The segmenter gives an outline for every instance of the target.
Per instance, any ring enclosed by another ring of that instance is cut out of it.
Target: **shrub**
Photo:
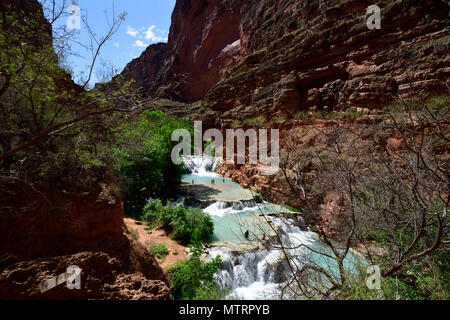
[[[141,216],[141,220],[145,221],[149,226],[147,229],[149,231],[156,227],[160,220],[160,214],[164,207],[160,199],[150,199],[145,205],[143,210],[144,214]]]
[[[293,212],[300,213],[301,211],[300,209],[296,208],[293,207],[288,205],[284,205],[286,209],[287,209]]]
[[[299,110],[301,111],[299,111],[294,115],[294,119],[296,120],[300,120],[305,121],[310,119],[310,117],[307,111]]]
[[[208,262],[201,261],[201,256],[203,252],[202,246],[198,243],[191,247],[190,246],[191,256],[187,261],[179,262],[165,270],[170,283],[171,298],[175,300],[193,300],[206,299],[205,292],[218,292],[217,284],[215,282],[214,275],[221,267],[221,258],[217,257]]]
[[[155,256],[160,259],[164,259],[170,253],[166,245],[164,244],[153,244],[150,248],[150,252]]]
[[[199,288],[196,293],[195,297],[192,299],[195,300],[205,301],[212,300],[231,300],[228,296],[232,290],[228,289],[222,291],[216,286],[217,287],[203,288]]]
[[[169,204],[165,206],[162,204],[161,200],[149,199],[144,208],[144,212],[141,219],[153,227],[159,226],[166,230],[166,232],[171,234],[171,238],[182,243],[187,244],[197,241],[209,242],[214,231],[214,224],[211,217],[197,208],[185,208],[182,204],[175,206]]]
[[[188,208],[185,212],[185,216],[179,216],[171,222],[171,226],[173,227],[173,231],[172,238],[179,241],[183,243],[189,243],[193,240],[205,241],[209,241],[214,231],[214,224],[210,216],[204,213],[198,208]]]
[[[354,277],[347,279],[342,289],[337,292],[335,298],[345,300],[377,300],[381,299],[390,300],[448,300],[450,297],[448,281],[446,281],[446,276],[441,273],[437,267],[433,270],[425,271],[422,269],[413,270],[409,265],[408,270],[410,274],[408,278],[403,279],[397,278],[381,278],[381,291],[373,290],[369,290],[366,285],[366,281],[365,277],[360,278]]]
[[[231,124],[231,128],[235,129],[236,128],[240,127],[242,125],[241,121],[236,119],[237,120],[234,120]]]

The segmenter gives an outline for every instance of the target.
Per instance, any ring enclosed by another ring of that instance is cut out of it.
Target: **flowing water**
[[[203,211],[213,218],[215,229],[212,246],[209,250],[209,258],[220,255],[222,259],[222,268],[216,275],[216,280],[220,289],[230,291],[229,298],[249,300],[290,298],[289,292],[282,291],[293,272],[300,269],[305,263],[313,264],[337,275],[337,264],[335,260],[324,255],[333,256],[331,250],[319,241],[314,233],[300,227],[298,222],[303,220],[299,215],[296,223],[289,219],[283,218],[280,213],[292,213],[286,208],[266,202],[255,200],[254,195],[248,190],[244,189],[238,184],[215,173],[219,160],[211,157],[190,157],[183,160],[190,174],[183,176],[183,183],[202,204]],[[348,272],[356,272],[356,266],[365,263],[358,255],[350,253],[344,263]],[[285,260],[286,255],[291,258],[289,263]]]

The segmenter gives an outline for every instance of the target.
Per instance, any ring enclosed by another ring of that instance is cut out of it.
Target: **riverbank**
[[[148,227],[144,225],[138,221],[130,218],[125,218],[124,222],[127,228],[131,235],[136,241],[140,243],[148,250],[152,245],[157,244],[162,244],[166,246],[170,253],[166,257],[162,259],[155,257],[160,267],[164,269],[168,267],[173,265],[178,262],[187,260],[185,253],[186,247],[180,244],[173,240],[162,230],[155,229],[150,231],[146,231]]]

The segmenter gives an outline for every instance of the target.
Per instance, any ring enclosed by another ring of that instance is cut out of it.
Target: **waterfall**
[[[185,169],[189,171],[192,174],[207,176],[216,175],[215,172],[221,160],[220,158],[210,157],[192,156],[187,157],[183,157],[183,161]]]
[[[218,287],[222,290],[230,290],[229,297],[234,299],[255,300],[272,299],[287,298],[293,297],[282,290],[295,272],[306,263],[312,263],[328,270],[332,273],[338,270],[336,262],[330,249],[320,242],[314,233],[305,228],[305,223],[301,226],[301,216],[296,217],[297,224],[292,220],[284,218],[281,213],[286,212],[296,214],[283,207],[261,201],[260,197],[250,199],[253,194],[239,185],[219,176],[215,171],[221,159],[210,157],[184,157],[184,167],[191,173],[187,178],[187,186],[195,187],[203,193],[228,192],[228,196],[222,199],[233,199],[229,201],[219,201],[215,199],[200,199],[201,194],[190,201],[212,217],[214,224],[214,242],[212,247],[208,250],[207,259],[220,255],[222,259],[222,268],[215,276]],[[345,261],[347,270],[356,269],[354,261]],[[287,255],[293,264],[289,264],[286,259]],[[283,245],[284,251],[280,247],[280,240]],[[327,253],[326,256],[317,252]]]
[[[214,257],[218,255],[222,256],[222,268],[215,276],[218,287],[222,290],[231,290],[229,297],[233,299],[249,300],[286,299],[293,298],[289,290],[282,291],[292,276],[306,264],[312,264],[320,267],[325,270],[333,277],[339,277],[337,261],[330,257],[335,255],[328,247],[318,240],[316,234],[310,231],[302,231],[292,220],[279,217],[273,217],[270,222],[277,228],[277,232],[285,251],[280,248],[280,242],[277,237],[271,237],[264,246],[260,245],[258,249],[235,250],[228,246],[215,247],[209,251],[209,257]],[[350,252],[344,261],[344,266],[347,272],[357,274],[358,267],[368,264],[362,257]],[[321,278],[322,284],[327,285],[327,279],[318,274]],[[291,264],[287,262],[286,255],[290,258]]]
[[[291,271],[282,250],[278,248],[277,241],[271,240],[268,247],[256,250],[233,250],[233,248],[224,246],[220,247],[215,247],[209,250],[209,257],[214,257],[220,255],[222,259],[222,269],[215,275],[217,284],[221,290],[231,290],[230,297],[235,299],[252,300],[279,299],[281,292],[283,286],[290,276]],[[311,247],[317,241],[313,233],[302,231],[289,220],[280,218],[275,218],[271,220],[278,228],[278,233],[282,240],[284,246],[292,249],[286,250],[289,256],[293,257],[296,261],[296,268],[301,267],[304,262],[308,261],[309,250],[304,247],[299,247],[300,243]]]
[[[213,216],[223,217],[224,215],[231,214],[235,214],[245,210],[252,210],[256,212],[258,211],[258,205],[255,199],[249,199],[251,200],[229,201],[219,201],[212,204],[203,210],[205,212]]]

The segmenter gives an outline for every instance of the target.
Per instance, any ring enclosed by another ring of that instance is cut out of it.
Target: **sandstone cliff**
[[[154,257],[130,236],[124,226],[122,201],[111,190],[111,181],[100,182],[93,184],[91,190],[74,194],[51,189],[50,193],[41,192],[19,179],[11,179],[9,183],[2,186],[8,189],[2,191],[0,206],[4,209],[0,221],[0,299],[169,299],[168,280]],[[39,283],[63,273],[69,265],[76,265],[81,268],[82,290],[70,290],[63,286],[58,287],[43,294],[39,291]]]
[[[30,152],[25,161],[2,164],[0,182],[0,299],[169,299],[168,281],[153,255],[132,239],[124,227],[122,202],[115,189],[111,172],[107,168],[98,166],[93,169],[86,169],[78,162],[66,156],[73,153],[73,146],[69,137],[66,144],[49,143],[48,150]],[[21,45],[22,41],[33,44],[33,51],[46,50],[46,58],[56,63],[57,58],[51,47],[52,31],[44,16],[41,5],[35,0],[17,0],[7,3],[0,1],[1,28],[24,36],[16,44]],[[40,293],[39,284],[61,274],[71,265],[78,265],[81,269],[81,290],[70,290],[62,285],[45,293]],[[51,74],[56,85],[58,97],[64,99],[63,91],[68,89],[82,90],[70,80],[69,74],[55,72]],[[23,14],[31,17],[18,28],[15,23],[7,24],[11,20],[23,18]],[[2,85],[10,81],[2,75]],[[41,162],[45,162],[47,170],[42,171]],[[10,148],[2,145],[2,152]],[[2,142],[9,141],[3,134]]]
[[[291,116],[299,110],[339,110],[350,107],[379,108],[393,100],[396,96],[407,97],[416,94],[418,90],[441,91],[445,86],[450,72],[448,55],[450,38],[449,7],[447,0],[411,0],[380,1],[382,22],[380,30],[368,30],[366,23],[366,8],[373,4],[369,1],[269,0],[228,1],[220,0],[178,0],[173,13],[167,53],[163,66],[153,82],[144,85],[154,89],[145,91],[150,95],[188,102],[201,100],[205,109],[215,111],[217,117],[224,119],[242,119],[263,115],[269,119],[280,114]],[[136,82],[145,82],[145,75],[137,75]]]
[[[450,26],[448,18],[449,9],[447,1],[380,1],[382,22],[380,30],[370,31],[366,25],[366,8],[373,3],[369,1],[289,1],[280,1],[246,1],[242,9],[242,42],[247,54],[205,97],[205,104],[215,110],[222,112],[225,118],[244,118],[262,114],[271,118],[278,113],[293,114],[299,110],[324,110],[328,111],[350,107],[379,108],[393,100],[397,96],[407,97],[416,94],[418,90],[430,92],[444,88],[449,75],[449,60]]]
[[[162,67],[163,67],[164,61],[167,54],[167,44],[163,43],[157,43],[149,46],[141,55],[141,56],[131,61],[125,68],[120,75],[113,78],[111,82],[106,85],[107,90],[119,89],[117,87],[121,82],[123,80],[128,81],[133,80],[132,86],[141,94],[144,96],[151,96],[154,92],[153,84]]]

